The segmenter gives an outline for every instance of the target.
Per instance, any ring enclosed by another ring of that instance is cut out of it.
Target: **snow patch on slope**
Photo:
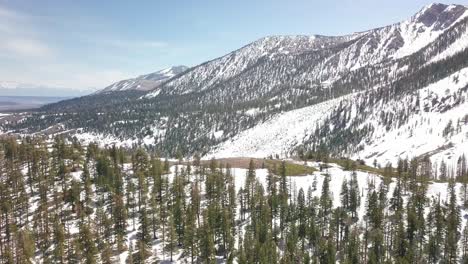
[[[85,132],[83,133],[76,133],[74,136],[81,142],[86,145],[90,143],[97,143],[101,147],[107,147],[115,145],[116,147],[120,147],[131,148],[134,146],[147,146],[154,145],[155,141],[155,136],[147,136],[142,139],[132,138],[121,139],[110,135],[106,135],[99,133],[95,133]]]
[[[345,98],[351,97],[349,95],[311,106],[286,112],[275,116],[269,120],[250,129],[243,131],[232,139],[222,143],[213,149],[207,156],[219,158],[228,157],[266,157],[270,155],[279,154],[284,157],[296,146],[300,144],[313,133],[318,123],[326,117],[328,112],[339,104]]]
[[[466,147],[468,144],[468,125],[463,122],[456,123],[461,120],[468,114],[468,100],[466,91],[461,93],[461,98],[452,95],[457,93],[468,85],[468,67],[455,73],[450,76],[428,86],[419,91],[420,101],[420,110],[418,114],[411,115],[407,123],[399,128],[388,131],[381,125],[377,124],[382,110],[397,113],[402,107],[402,102],[407,102],[407,100],[392,101],[378,110],[374,110],[373,115],[365,125],[370,123],[376,128],[375,132],[372,136],[370,144],[364,145],[364,150],[353,157],[366,160],[370,165],[375,158],[382,164],[389,162],[395,164],[399,157],[404,158],[417,156],[429,153],[435,151],[432,158],[433,162],[438,161],[443,158],[455,160],[464,152],[468,151]],[[444,130],[451,120],[455,131],[449,135],[444,136]],[[456,104],[455,99],[461,102],[454,107],[447,110],[444,107]],[[433,108],[428,111],[424,108]]]
[[[449,57],[453,56],[459,52],[460,52],[468,48],[468,32],[466,31],[461,35],[462,36],[449,46],[449,47],[439,54],[432,58],[430,62],[436,62]]]

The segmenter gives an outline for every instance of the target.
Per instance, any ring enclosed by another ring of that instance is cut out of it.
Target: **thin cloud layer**
[[[30,18],[26,15],[9,9],[4,7],[0,6],[0,33],[2,37],[2,41],[0,43],[0,54],[11,58],[20,57],[18,58],[27,57],[39,57],[44,58],[52,55],[52,51],[47,43],[34,36],[35,35],[33,31],[31,31],[30,24],[31,23]]]
[[[0,47],[0,67],[4,69],[0,74],[0,82],[28,83],[39,86],[60,87],[78,90],[93,90],[100,89],[118,80],[130,78],[134,75],[118,68],[126,64],[114,63],[110,62],[119,56],[123,59],[128,59],[128,52],[162,51],[170,46],[164,41],[150,40],[126,39],[122,36],[116,37],[110,35],[98,35],[94,32],[88,32],[85,25],[83,28],[66,22],[61,23],[61,17],[47,17],[28,14],[0,5],[0,35],[2,39]],[[85,53],[81,54],[68,46],[70,42],[82,43],[83,47],[89,49]],[[54,28],[58,25],[75,30],[71,30],[64,35],[63,29]],[[96,59],[99,54],[99,63],[95,63],[92,59]]]
[[[48,57],[52,55],[52,50],[44,43],[40,41],[32,39],[18,38],[11,37],[3,40],[0,44],[0,50],[6,55],[12,57],[12,56],[31,57]]]

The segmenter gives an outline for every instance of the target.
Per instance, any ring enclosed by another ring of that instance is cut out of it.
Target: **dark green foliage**
[[[459,191],[452,179],[448,185],[447,197],[428,197],[428,179],[433,179],[433,171],[427,169],[428,161],[424,159],[400,160],[396,169],[388,170],[397,177],[390,182],[369,175],[367,184],[359,186],[357,173],[351,165],[349,171],[343,171],[345,178],[338,193],[333,193],[337,186],[330,186],[333,174],[316,172],[314,177],[323,179],[320,190],[314,190],[313,183],[308,186],[296,186],[289,175],[285,161],[269,169],[264,185],[259,182],[260,174],[252,161],[245,174],[246,179],[238,193],[230,166],[212,160],[207,167],[195,159],[193,166],[171,165],[157,157],[150,157],[144,149],[125,151],[114,147],[102,149],[93,144],[83,149],[78,143],[62,138],[54,139],[52,151],[47,151],[45,142],[38,138],[33,141],[16,142],[10,139],[0,139],[0,206],[0,263],[32,263],[33,258],[39,258],[45,263],[113,263],[120,253],[128,253],[127,262],[134,263],[157,261],[186,261],[192,263],[214,263],[222,258],[228,263],[357,263],[416,263],[421,260],[425,263],[459,263],[467,259],[468,228],[461,230],[463,220],[458,194],[463,192],[463,182],[458,183]],[[459,173],[464,176],[463,162],[460,158]],[[365,215],[361,215],[361,196],[365,205]],[[32,171],[25,173],[20,170],[29,166]],[[367,196],[362,198],[361,190],[366,190]],[[77,178],[73,171],[83,171]],[[81,157],[73,157],[72,153],[80,153]],[[32,211],[28,204],[36,204]],[[447,175],[457,175],[449,170]],[[339,203],[332,203],[339,196]]]

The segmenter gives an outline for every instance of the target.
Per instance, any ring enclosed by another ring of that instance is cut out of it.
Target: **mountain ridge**
[[[430,85],[449,77],[454,78],[468,66],[468,37],[468,18],[465,6],[436,4],[425,7],[409,19],[387,26],[349,35],[333,37],[321,36],[271,36],[262,38],[234,51],[191,68],[182,73],[166,80],[151,91],[118,91],[108,94],[99,94],[78,100],[68,101],[43,107],[37,114],[33,113],[20,124],[8,126],[4,129],[36,134],[58,123],[84,141],[100,141],[104,144],[116,144],[127,147],[144,146],[169,156],[179,153],[190,155],[195,153],[216,155],[215,151],[246,131],[271,121],[281,114],[329,103],[337,98],[350,97],[347,101],[340,100],[321,117],[319,123],[308,125],[309,134],[292,134],[293,138],[299,136],[294,144],[285,144],[282,154],[288,156],[302,148],[311,149],[324,144],[336,155],[358,155],[365,152],[364,158],[369,156],[373,149],[378,150],[378,146],[374,146],[382,132],[400,131],[405,138],[411,129],[398,130],[414,120],[423,117],[423,111],[411,102],[417,101]],[[431,98],[434,103],[452,98],[457,102],[466,100],[466,87],[457,87],[454,82],[446,82],[457,89],[451,90],[456,96],[448,97],[436,91],[437,97]],[[428,111],[437,116],[443,111],[463,108],[464,103],[444,104],[440,108],[428,107]],[[399,108],[391,104],[403,100],[408,104]],[[248,138],[241,144],[262,144]],[[373,123],[366,122],[365,117],[376,119]],[[460,133],[452,133],[446,138],[457,137]],[[272,142],[280,139],[274,137],[268,140]],[[458,150],[453,152],[453,157],[457,156]]]
[[[466,7],[459,5],[432,4],[423,8],[409,19],[387,26],[356,33],[339,36],[303,35],[269,36],[261,38],[237,50],[231,52],[225,55],[194,67],[184,75],[179,76],[171,81],[165,83],[162,87],[162,93],[190,92],[197,86],[199,90],[208,89],[220,80],[225,80],[230,78],[237,73],[240,73],[250,65],[254,63],[253,61],[262,57],[264,52],[271,57],[277,55],[287,55],[292,51],[301,52],[313,51],[316,46],[320,46],[324,42],[328,44],[327,48],[334,47],[329,43],[338,44],[355,41],[360,38],[365,38],[360,45],[367,44],[367,52],[372,52],[377,48],[374,43],[375,39],[369,38],[369,35],[376,34],[380,34],[380,38],[386,38],[382,44],[387,44],[383,48],[387,47],[389,51],[382,51],[378,50],[374,52],[374,60],[378,62],[393,55],[392,51],[398,43],[404,39],[401,35],[402,26],[407,26],[407,30],[419,23],[416,19],[420,17],[425,17],[434,9],[438,10],[437,18],[441,16],[447,23],[443,24],[446,29],[452,26],[458,19],[462,19],[466,14]],[[203,76],[203,72],[210,70],[199,69],[219,61],[218,65],[211,68],[219,68],[216,73],[221,73],[216,75],[212,80],[207,81],[210,77]],[[359,62],[354,65],[345,65],[347,69],[356,69],[363,66],[364,61]],[[237,63],[236,68],[240,71],[233,74],[225,73],[231,68],[233,63]],[[417,50],[404,52],[399,57],[411,54],[425,46],[418,43],[415,44],[419,44]],[[205,81],[203,83],[189,81],[194,78]],[[223,65],[232,60],[233,62],[223,69]],[[386,36],[386,31],[390,31],[393,35]],[[281,46],[282,50],[275,50],[276,46]],[[247,54],[249,58],[242,58],[243,54]],[[239,56],[240,64],[234,60]],[[444,12],[447,10],[451,16],[447,16]],[[147,97],[155,96],[155,94],[149,93]],[[242,60],[246,60],[246,65],[242,65]],[[425,29],[418,26],[417,30]],[[352,55],[353,49],[347,54]],[[404,34],[413,34],[412,32],[408,33],[404,32]],[[404,48],[404,43],[400,48]],[[435,34],[433,38],[438,37]],[[328,58],[333,59],[333,56]]]
[[[152,73],[141,75],[137,77],[129,79],[118,81],[96,92],[96,94],[103,93],[113,92],[118,91],[133,90],[144,91],[152,90],[156,89],[159,85],[172,78],[186,71],[189,67],[182,65],[174,66],[157,71]]]

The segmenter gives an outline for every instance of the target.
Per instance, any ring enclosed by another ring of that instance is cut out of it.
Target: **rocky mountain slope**
[[[386,78],[405,72],[402,64],[395,73],[394,62],[402,58],[413,54],[434,41],[442,34],[448,30],[452,31],[458,22],[464,20],[467,15],[465,6],[433,4],[424,8],[408,20],[385,27],[344,36],[276,36],[266,37],[222,57],[200,65],[164,84],[161,89],[148,94],[147,98],[160,94],[181,94],[206,92],[207,100],[228,101],[243,102],[260,98],[269,99],[277,95],[297,97],[297,95],[315,93],[325,89],[338,90],[344,85],[348,86],[346,93],[353,89],[365,89],[376,85]],[[349,77],[351,73],[366,70],[368,77],[361,81]],[[370,71],[378,69],[385,72],[377,73],[380,78],[371,78],[376,75]],[[312,90],[305,92],[299,90]]]
[[[41,133],[56,125],[86,141],[98,140],[103,144],[116,144],[128,146],[142,145],[168,155],[201,153],[213,156],[260,156],[274,154],[288,155],[300,149],[312,149],[324,144],[334,154],[357,157],[367,160],[392,161],[400,155],[407,156],[430,154],[444,155],[452,150],[451,158],[455,160],[466,140],[466,94],[468,58],[468,9],[461,5],[433,4],[425,7],[407,20],[384,27],[343,36],[272,36],[263,38],[224,56],[191,68],[157,85],[149,91],[119,91],[94,95],[47,106],[18,123],[4,125],[4,131],[27,133]],[[450,119],[454,129],[447,128]]]
[[[434,162],[450,162],[453,166],[462,154],[466,153],[468,145],[468,66],[412,94],[389,100],[364,92],[355,93],[314,105],[276,115],[268,121],[240,133],[230,140],[224,142],[212,150],[208,157],[249,157],[288,156],[293,150],[304,149],[312,149],[323,141],[330,145],[335,145],[336,151],[371,164],[376,160],[381,164],[389,162],[395,165],[399,158],[413,157],[430,155]],[[354,144],[342,144],[331,143],[346,139]]]

